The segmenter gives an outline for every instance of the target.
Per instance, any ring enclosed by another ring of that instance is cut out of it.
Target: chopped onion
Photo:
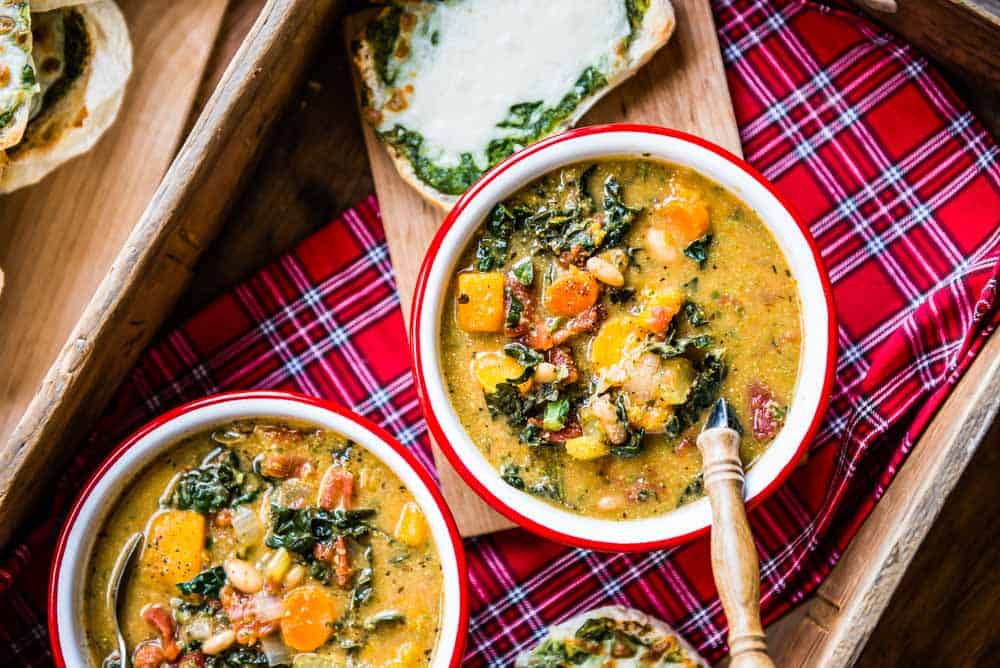
[[[256,594],[256,610],[258,619],[265,622],[276,620],[282,616],[283,612],[282,599],[262,591]]]
[[[199,615],[193,618],[191,622],[182,628],[183,632],[189,639],[203,641],[209,638],[212,634],[212,627],[210,618],[203,615]]]
[[[272,634],[261,639],[260,644],[270,666],[288,666],[292,661],[292,651],[285,645],[277,634]]]
[[[234,512],[232,518],[232,525],[238,541],[241,545],[246,546],[252,545],[258,543],[263,536],[263,527],[256,514],[245,505],[238,507]]]

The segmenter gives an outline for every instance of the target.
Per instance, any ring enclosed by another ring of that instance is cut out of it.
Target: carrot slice
[[[283,601],[283,615],[281,619],[281,632],[284,643],[298,651],[313,651],[326,643],[330,636],[339,611],[333,598],[321,588],[307,585],[292,590],[285,594]]]
[[[558,316],[576,316],[595,304],[600,295],[600,287],[596,279],[588,273],[579,270],[574,267],[568,272],[557,278],[547,289],[545,293],[545,306],[551,314]]]
[[[709,231],[709,212],[707,206],[700,200],[672,200],[655,211],[655,224],[667,232],[678,247],[682,249],[703,236]]]

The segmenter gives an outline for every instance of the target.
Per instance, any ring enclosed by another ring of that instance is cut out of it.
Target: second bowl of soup
[[[375,427],[335,407],[316,400],[274,393],[242,393],[212,398],[181,408],[138,433],[114,454],[86,488],[61,537],[52,577],[50,617],[54,654],[62,665],[122,666],[114,623],[113,575],[133,536],[142,536],[141,546],[123,582],[118,613],[130,663],[138,668],[264,665],[298,668],[336,668],[347,666],[457,666],[464,641],[465,612],[464,562],[457,532],[433,482],[403,447]]]
[[[612,549],[642,549],[675,542],[704,529],[711,519],[702,484],[700,456],[694,442],[709,407],[720,396],[730,401],[742,426],[741,458],[748,469],[747,494],[755,502],[791,471],[822,414],[833,369],[833,319],[828,282],[806,230],[763,178],[738,159],[700,140],[662,129],[637,126],[607,126],[572,132],[527,149],[490,173],[457,204],[433,243],[422,270],[413,314],[414,358],[422,401],[433,432],[455,468],[488,502],[519,524],[568,543]]]

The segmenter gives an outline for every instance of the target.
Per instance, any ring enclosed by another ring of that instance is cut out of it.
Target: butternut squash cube
[[[424,544],[427,539],[428,530],[424,516],[418,505],[414,501],[409,501],[402,507],[394,532],[394,537],[401,542],[411,547],[418,547]]]
[[[684,299],[680,290],[676,288],[665,289],[648,293],[644,301],[643,308],[638,317],[640,325],[651,333],[661,334],[665,332],[674,316],[679,312],[683,304]]]
[[[678,199],[673,200],[654,210],[654,225],[661,228],[673,242],[676,248],[683,249],[709,232],[709,210],[703,201],[699,199]]]
[[[572,457],[579,460],[592,460],[606,455],[611,451],[605,440],[595,435],[584,435],[582,436],[568,439],[564,444],[566,452]]]
[[[399,646],[395,656],[385,664],[385,668],[414,668],[420,664],[422,657],[422,653],[419,647],[414,643],[410,641],[406,641]]]
[[[577,315],[594,305],[600,295],[600,285],[592,275],[579,269],[574,266],[568,271],[557,278],[549,285],[545,292],[544,300],[546,308],[552,315],[569,317]]]
[[[500,332],[503,328],[505,316],[504,309],[504,275],[498,272],[466,272],[458,275],[456,306],[456,315],[459,326],[466,332]]]
[[[193,511],[167,510],[156,515],[150,523],[142,556],[143,567],[149,576],[163,583],[171,586],[191,579],[201,571],[206,529],[206,522],[204,516]]]
[[[639,323],[632,316],[617,316],[606,321],[590,343],[589,356],[592,363],[598,367],[607,368],[616,364],[621,360],[626,349],[638,341],[638,335],[640,331]]]
[[[495,392],[498,384],[520,377],[524,371],[524,367],[513,358],[500,351],[475,353],[472,362],[472,373],[486,393],[491,394]],[[524,393],[531,389],[532,381],[530,377],[518,385],[519,390]]]
[[[663,403],[670,405],[677,405],[682,404],[686,401],[695,376],[694,370],[690,361],[685,358],[673,358],[661,362],[661,383],[659,387],[659,400]]]

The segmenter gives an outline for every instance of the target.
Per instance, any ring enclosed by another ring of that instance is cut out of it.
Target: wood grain
[[[713,576],[729,627],[727,641],[730,651],[730,665],[734,668],[775,668],[767,652],[766,639],[760,616],[760,574],[758,557],[745,506],[745,475],[739,452],[740,434],[732,428],[717,427],[702,432],[697,439],[697,446],[702,457],[705,490],[710,502],[712,513],[710,550]]]
[[[996,91],[1000,88],[1000,0],[896,0],[897,11],[869,11],[874,20],[898,34],[937,61],[948,70],[964,78],[971,83]],[[868,3],[859,1],[858,4],[872,10]]]
[[[902,468],[835,568],[819,588],[816,595],[793,615],[782,620],[769,629],[778,665],[848,666],[856,661],[904,573],[979,444],[1000,413],[1000,333],[994,334],[915,446]],[[928,639],[952,627],[945,618],[932,617]],[[926,571],[918,576],[945,588],[962,585]],[[995,469],[992,487],[984,496],[995,496]],[[997,627],[992,619],[983,622]]]
[[[725,76],[715,28],[708,0],[674,0],[678,28],[669,43],[640,71],[601,101],[582,120],[581,125],[624,121],[656,124],[684,130],[716,142],[737,154],[741,154],[739,137]],[[367,123],[364,129],[375,187],[379,197],[391,258],[396,274],[404,315],[408,319],[416,278],[425,252],[444,215],[429,205],[399,177],[388,155]],[[435,459],[444,492],[462,534],[468,536],[492,532],[512,526],[510,522],[492,510],[464,483],[435,446]],[[359,19],[350,16],[351,26],[345,29],[349,35],[355,34]]]
[[[188,281],[194,261],[219,228],[223,215],[260,143],[292,91],[321,36],[336,0],[270,0],[231,64],[139,222],[130,233],[104,277],[44,381],[0,455],[0,542],[4,543],[46,481],[70,452],[69,447],[92,421],[156,329]],[[89,191],[75,190],[77,203],[100,200],[114,188],[110,184],[95,197]],[[120,157],[132,166],[144,162],[142,152]],[[151,100],[140,109],[145,114],[153,113],[157,101]],[[73,208],[73,200],[59,199],[52,206]],[[162,40],[166,36],[153,34],[143,39]],[[190,84],[189,102],[198,84]],[[176,91],[159,91],[162,99]],[[90,223],[100,231],[100,219]],[[214,40],[214,34],[206,40],[206,48]],[[163,7],[150,10],[162,15]],[[115,208],[111,214],[124,215]]]
[[[140,0],[123,0],[120,4],[129,25],[134,46],[134,68],[120,118],[92,152],[74,160],[37,185],[0,199],[0,263],[7,275],[7,287],[0,302],[0,370],[0,443],[7,443],[0,460],[5,465],[10,461],[11,435],[91,297],[108,270],[166,170],[182,138],[184,124],[224,12],[226,0],[158,5]]]

